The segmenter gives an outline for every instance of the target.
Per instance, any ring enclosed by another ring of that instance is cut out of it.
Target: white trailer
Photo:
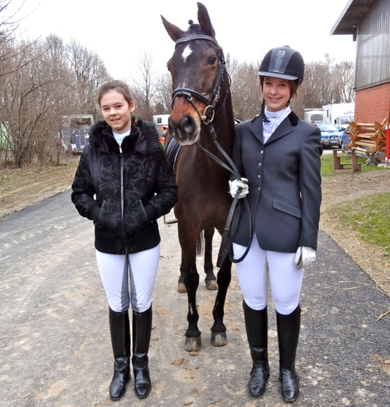
[[[324,104],[323,108],[325,112],[325,121],[331,123],[335,124],[339,130],[345,130],[348,126],[348,122],[354,121],[355,102],[349,103],[341,103],[325,105]]]
[[[168,119],[170,115],[168,114],[162,114],[160,115],[154,115],[153,118],[153,122],[158,126],[168,126]]]
[[[304,121],[309,122],[307,123],[316,122],[321,122],[325,121],[325,113],[323,109],[319,108],[305,108],[304,111]]]

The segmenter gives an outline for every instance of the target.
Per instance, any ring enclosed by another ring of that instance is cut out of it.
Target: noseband
[[[214,120],[216,106],[219,100],[221,84],[225,70],[226,63],[224,59],[223,51],[217,42],[213,37],[205,35],[194,35],[187,37],[181,38],[176,41],[176,46],[181,43],[184,43],[196,40],[205,40],[211,42],[218,47],[218,58],[219,62],[218,67],[218,77],[212,93],[209,100],[195,90],[188,88],[177,88],[172,93],[172,106],[177,96],[184,96],[191,104],[204,124],[208,125]],[[193,96],[207,106],[201,114],[193,102]]]

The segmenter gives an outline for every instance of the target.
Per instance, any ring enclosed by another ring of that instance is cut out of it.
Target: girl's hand
[[[303,246],[299,246],[294,259],[294,265],[296,265],[298,269],[304,268],[310,266],[316,259],[316,251],[310,247]]]
[[[240,187],[241,189],[241,193],[240,191],[239,197],[240,199],[244,197],[249,193],[248,181],[245,177],[240,179],[236,179],[232,181],[229,181],[230,189],[230,194],[234,199],[238,191]]]

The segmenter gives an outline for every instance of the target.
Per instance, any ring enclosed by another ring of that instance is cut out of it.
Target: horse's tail
[[[204,233],[204,231],[202,231],[199,235],[197,239],[196,246],[196,251],[197,255],[201,255],[203,251]]]

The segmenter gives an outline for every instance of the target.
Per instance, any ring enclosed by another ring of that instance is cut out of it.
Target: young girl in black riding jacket
[[[247,195],[254,226],[254,234],[250,249],[244,260],[236,265],[237,274],[244,299],[243,305],[247,334],[253,365],[248,389],[253,396],[261,396],[265,391],[269,373],[267,350],[268,337],[267,308],[268,277],[270,281],[273,302],[276,310],[279,347],[279,368],[282,396],[286,402],[294,402],[299,395],[298,376],[295,370],[295,359],[300,327],[300,310],[299,301],[304,271],[316,258],[316,253],[321,197],[320,157],[322,153],[319,129],[299,119],[290,108],[290,99],[295,96],[304,76],[304,64],[302,55],[288,46],[271,49],[263,59],[258,73],[264,101],[261,115],[238,125],[233,153],[233,158],[243,178],[231,180],[231,195],[235,195],[239,187],[243,188],[239,197]],[[233,245],[234,257],[239,258],[244,252],[248,237],[248,215],[243,211]]]
[[[72,201],[81,215],[93,221],[95,228],[95,243],[97,263],[109,306],[109,321],[114,359],[114,373],[110,388],[110,400],[119,400],[125,393],[127,383],[130,379],[130,335],[128,310],[131,303],[132,311],[133,335],[132,358],[135,392],[138,398],[145,398],[149,394],[151,387],[148,365],[148,352],[151,334],[152,320],[152,296],[158,265],[160,249],[160,239],[157,218],[169,212],[177,200],[177,188],[171,171],[168,166],[154,124],[143,121],[133,122],[131,116],[135,105],[127,85],[119,81],[111,81],[102,85],[98,93],[98,100],[104,119],[96,123],[90,130],[89,144],[83,152],[72,187]]]

